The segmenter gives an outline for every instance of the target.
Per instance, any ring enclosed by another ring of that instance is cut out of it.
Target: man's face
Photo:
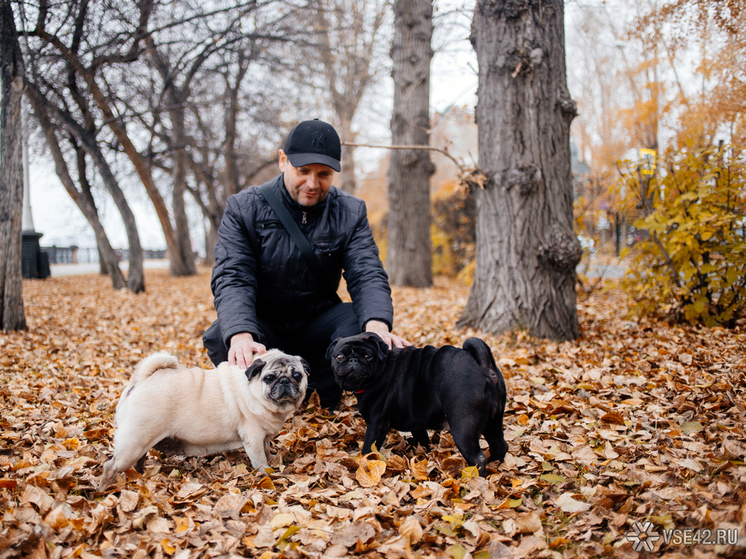
[[[295,168],[290,162],[282,148],[279,152],[279,167],[284,176],[284,183],[292,199],[302,206],[314,206],[325,199],[332,184],[335,171],[326,165],[315,163]]]

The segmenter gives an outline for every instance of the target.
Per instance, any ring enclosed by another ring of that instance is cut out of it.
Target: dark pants
[[[307,361],[311,369],[308,395],[315,389],[319,394],[322,406],[332,409],[337,405],[343,392],[334,379],[330,362],[325,355],[329,344],[339,337],[346,337],[360,333],[358,319],[353,310],[351,303],[339,303],[304,324],[289,326],[258,319],[258,325],[261,331],[254,334],[255,340],[270,349],[275,348],[292,355],[299,355]],[[217,320],[203,336],[203,341],[211,361],[216,365],[228,359],[228,349],[223,341]]]

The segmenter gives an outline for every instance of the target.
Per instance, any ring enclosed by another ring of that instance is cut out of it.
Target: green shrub
[[[690,146],[668,158],[653,177],[647,179],[636,169],[623,173],[621,184],[635,197],[641,215],[633,225],[644,233],[643,239],[635,245],[636,255],[623,283],[632,300],[632,311],[637,314],[662,314],[674,319],[700,323],[709,326],[719,325],[732,326],[746,305],[746,218],[746,179],[743,163],[734,160],[731,152],[724,148],[697,149]]]

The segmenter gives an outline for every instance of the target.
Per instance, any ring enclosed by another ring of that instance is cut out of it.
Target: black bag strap
[[[291,216],[279,197],[272,188],[274,182],[269,182],[258,188],[260,192],[279,219],[300,251],[314,274],[322,280],[322,285],[327,286],[330,291],[337,292],[330,277],[322,267],[307,239]]]

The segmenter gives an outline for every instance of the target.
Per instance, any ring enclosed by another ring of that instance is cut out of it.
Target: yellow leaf
[[[64,441],[63,444],[68,450],[77,450],[80,446],[80,440],[76,437],[74,438],[69,438]]]
[[[455,559],[463,559],[466,555],[467,551],[461,544],[457,544],[448,548],[448,553]]]
[[[168,539],[165,539],[161,541],[161,546],[164,552],[168,555],[172,555],[176,551],[175,547],[173,547]]]
[[[270,522],[270,526],[273,531],[279,528],[289,526],[293,524],[295,520],[294,516],[290,513],[280,513],[273,517]]]
[[[174,520],[176,525],[174,531],[178,534],[186,532],[189,530],[190,523],[188,518],[184,517],[175,517]]]
[[[300,527],[298,526],[290,526],[282,535],[278,541],[278,545],[282,543],[282,542],[286,542],[290,537],[299,531],[300,531]]]
[[[361,457],[358,463],[358,468],[356,474],[356,478],[359,484],[363,487],[372,487],[380,483],[382,476],[386,469],[386,465],[383,461],[377,460],[369,460],[365,457]]]
[[[426,458],[418,458],[416,457],[411,459],[410,466],[413,476],[417,480],[428,480],[428,462]]]
[[[274,484],[269,476],[263,476],[258,485],[261,489],[274,490],[275,490],[275,486]]]
[[[479,472],[477,466],[470,466],[465,468],[461,472],[461,479],[474,479],[479,477]]]

